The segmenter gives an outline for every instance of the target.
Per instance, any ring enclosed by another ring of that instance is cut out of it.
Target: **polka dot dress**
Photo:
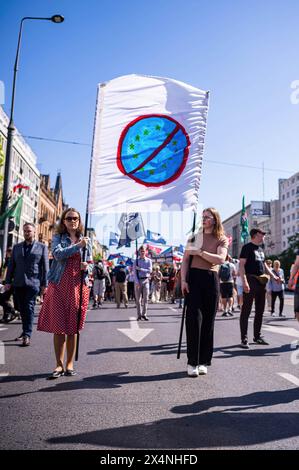
[[[39,315],[37,330],[57,334],[73,335],[77,333],[77,323],[80,294],[80,283],[81,279],[80,268],[80,254],[76,253],[68,259],[65,269],[59,284],[55,284],[50,282]],[[85,321],[89,298],[89,289],[84,282],[83,286],[82,309],[79,330],[83,329]]]

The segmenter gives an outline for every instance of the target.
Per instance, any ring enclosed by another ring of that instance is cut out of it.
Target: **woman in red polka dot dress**
[[[88,275],[92,268],[92,251],[89,238],[82,237],[83,229],[80,213],[75,208],[69,208],[63,212],[51,245],[53,259],[48,276],[49,284],[39,316],[37,330],[54,334],[54,347],[56,359],[56,368],[48,378],[55,379],[63,375],[72,376],[76,374],[73,365],[76,347],[77,327],[80,294],[81,276],[81,271],[84,271],[84,276],[81,319],[79,329],[83,329],[87,311],[89,298]],[[81,262],[81,252],[85,246],[87,250],[87,262]],[[66,351],[66,369],[64,363],[65,349]]]

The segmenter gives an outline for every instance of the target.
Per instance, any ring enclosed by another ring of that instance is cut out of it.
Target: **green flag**
[[[245,196],[243,196],[242,201],[242,208],[240,220],[241,230],[241,239],[242,243],[246,243],[249,235],[248,223],[247,212],[246,214],[245,203]]]
[[[15,218],[15,225],[18,226],[20,225],[20,221],[22,209],[23,200],[23,196],[20,196],[7,210],[5,213],[0,216],[0,229],[3,228],[4,223],[6,219],[6,218],[13,217]]]

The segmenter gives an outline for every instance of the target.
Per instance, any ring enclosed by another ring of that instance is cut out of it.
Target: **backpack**
[[[102,266],[95,266],[96,272],[96,279],[101,280],[105,278],[104,270]]]
[[[222,282],[226,282],[230,281],[231,277],[231,269],[229,264],[227,263],[225,263],[220,266],[219,275],[220,279]]]
[[[125,268],[121,268],[117,270],[116,275],[116,282],[118,282],[122,283],[126,281],[126,272]]]

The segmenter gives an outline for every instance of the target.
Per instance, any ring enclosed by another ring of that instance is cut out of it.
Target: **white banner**
[[[170,205],[176,205],[176,210],[191,209],[195,211],[197,207],[208,107],[209,93],[172,79],[138,75],[129,75],[117,78],[99,86],[96,110],[93,145],[89,202],[89,212],[93,214],[104,212],[152,212],[170,209]]]

